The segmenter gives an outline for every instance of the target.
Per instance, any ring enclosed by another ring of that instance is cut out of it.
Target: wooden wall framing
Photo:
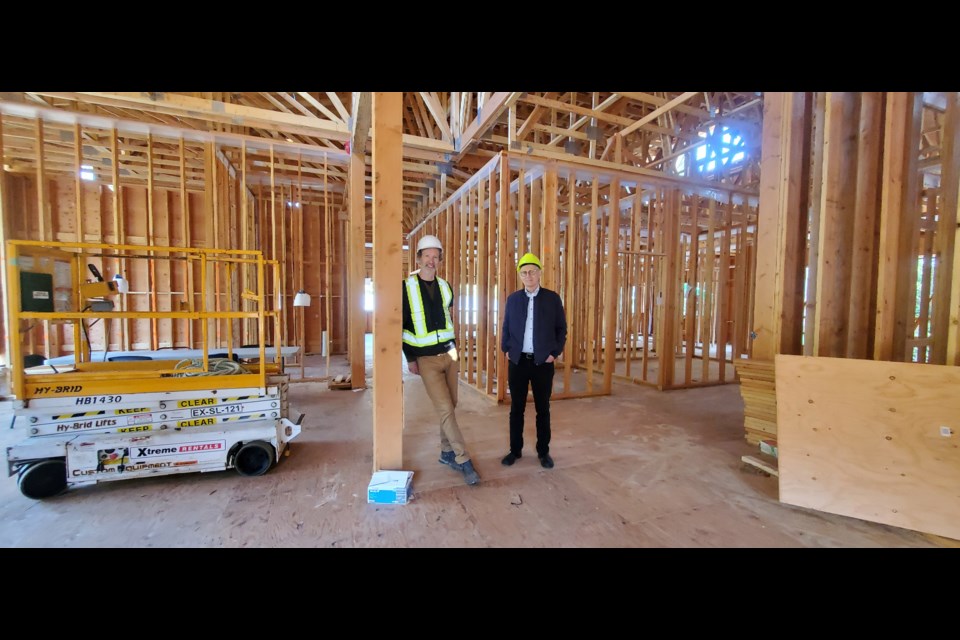
[[[734,382],[732,359],[748,349],[741,326],[750,316],[750,266],[747,248],[751,243],[757,203],[755,194],[704,187],[680,180],[658,181],[635,172],[505,151],[494,158],[412,230],[407,241],[412,248],[424,234],[438,235],[445,249],[440,274],[454,286],[458,343],[463,358],[460,374],[463,382],[501,403],[506,397],[505,359],[499,348],[499,310],[508,294],[520,288],[514,265],[527,250],[538,255],[544,266],[542,286],[556,290],[563,298],[568,324],[568,343],[558,363],[554,399],[610,394],[614,378],[652,385],[662,390]]]
[[[924,105],[921,93],[829,93],[769,93],[764,96],[763,150],[754,313],[752,361],[737,363],[746,410],[745,432],[749,443],[776,435],[776,404],[774,398],[774,357],[779,354],[943,364],[960,364],[950,340],[960,290],[955,248],[957,231],[957,195],[960,182],[956,143],[960,135],[957,92],[946,93],[946,106]]]
[[[330,336],[328,354],[347,350],[346,265],[347,230],[342,189],[332,188],[326,177],[346,166],[347,154],[333,150],[310,153],[277,152],[271,144],[236,136],[227,142],[199,142],[146,133],[54,122],[5,114],[0,119],[0,148],[6,161],[0,186],[4,219],[3,234],[6,239],[42,240],[160,246],[263,250],[267,259],[277,261],[280,271],[266,283],[272,307],[281,311],[281,327],[269,331],[267,343],[298,346],[302,341],[308,353],[322,353],[324,332]],[[199,268],[185,269],[185,263],[104,258],[101,271],[107,280],[121,272],[130,284],[130,293],[121,297],[119,311],[195,310],[201,290],[207,291],[205,303],[211,310],[235,311],[251,305],[239,295],[256,287],[256,272],[250,265],[224,266],[217,263],[201,287]],[[257,342],[255,321],[210,320],[204,328],[198,321],[153,319],[117,321],[107,341],[110,349],[198,348],[206,338],[211,349]],[[73,340],[62,328],[43,323],[23,336],[31,352],[51,357],[73,352]],[[299,317],[292,299],[300,288],[312,294],[313,302]]]

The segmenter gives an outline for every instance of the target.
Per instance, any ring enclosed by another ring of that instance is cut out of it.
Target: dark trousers
[[[549,400],[551,396],[555,367],[553,363],[545,363],[537,366],[532,359],[522,355],[518,365],[509,360],[508,379],[511,396],[510,427],[510,451],[518,456],[522,453],[523,443],[524,417],[528,388],[532,387],[536,414],[537,454],[541,457],[548,454],[551,436]]]

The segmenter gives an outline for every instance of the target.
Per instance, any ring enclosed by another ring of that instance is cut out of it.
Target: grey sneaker
[[[445,464],[450,466],[453,470],[458,471],[462,471],[462,465],[456,462],[455,459],[456,455],[454,451],[442,451],[440,455],[440,459],[438,460],[441,464]]]
[[[479,484],[480,478],[473,466],[472,461],[469,460],[462,464],[462,472],[463,472],[466,484],[471,485]]]

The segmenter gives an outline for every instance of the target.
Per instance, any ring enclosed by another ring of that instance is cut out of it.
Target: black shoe
[[[523,456],[520,454],[514,454],[510,451],[501,461],[502,465],[506,466],[510,466],[514,464],[516,460]]]
[[[552,459],[548,453],[544,455],[539,457],[540,463],[543,468],[549,469],[554,467],[554,463]]]
[[[471,460],[467,460],[461,467],[466,484],[471,485],[477,485],[481,479],[474,468]]]

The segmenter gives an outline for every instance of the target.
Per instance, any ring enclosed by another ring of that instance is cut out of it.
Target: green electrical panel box
[[[21,271],[20,276],[21,298],[21,312],[54,312],[53,288],[53,274]]]

